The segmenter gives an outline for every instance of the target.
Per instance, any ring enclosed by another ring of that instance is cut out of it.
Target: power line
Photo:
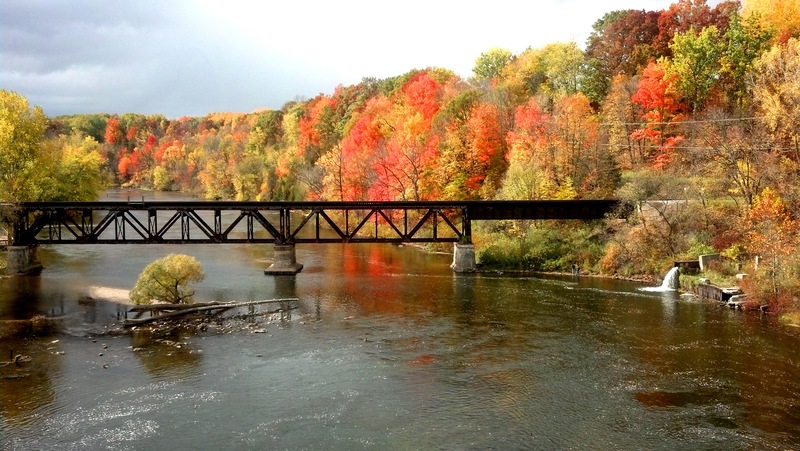
[[[715,147],[703,146],[675,146],[662,149],[660,146],[650,144],[644,145],[634,145],[604,143],[599,145],[608,148],[614,147],[615,148],[628,148],[645,149],[668,150],[678,149],[679,150],[715,150]],[[795,147],[784,147],[762,146],[757,147],[748,147],[748,149],[756,151],[794,151]]]
[[[692,124],[714,123],[735,122],[740,122],[756,120],[764,120],[764,118],[762,117],[751,116],[753,117],[731,118],[720,119],[698,120],[675,121],[669,122],[601,122],[598,124],[602,126],[617,125],[632,125],[636,126],[651,125],[669,125]]]

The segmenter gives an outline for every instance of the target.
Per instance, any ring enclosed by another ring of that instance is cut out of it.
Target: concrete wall
[[[453,260],[451,267],[454,271],[458,273],[471,272],[477,270],[474,245],[470,244],[459,244],[455,243],[454,248]]]
[[[710,263],[720,259],[720,254],[707,254],[699,256],[700,271],[704,271],[709,268]]]
[[[8,246],[8,253],[7,274],[12,275],[16,275],[36,273],[42,270],[42,266],[38,257],[38,246]]]

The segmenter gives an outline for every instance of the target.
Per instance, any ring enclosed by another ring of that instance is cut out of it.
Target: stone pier
[[[459,273],[472,272],[477,270],[474,246],[473,244],[460,244],[456,243],[454,246],[453,263],[450,265],[454,272]]]
[[[7,251],[8,260],[7,265],[7,274],[14,275],[35,274],[41,271],[43,267],[40,262],[38,256],[38,246],[8,246]]]
[[[273,263],[265,270],[265,274],[270,275],[293,275],[298,273],[303,269],[303,265],[296,262],[295,245],[293,244],[286,244],[282,245],[274,245],[274,256]]]

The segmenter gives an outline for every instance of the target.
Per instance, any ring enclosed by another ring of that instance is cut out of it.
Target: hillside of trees
[[[208,199],[263,200],[323,199],[328,200],[545,199],[620,198],[641,209],[633,218],[587,224],[567,222],[509,222],[482,226],[475,235],[480,260],[490,267],[560,271],[576,263],[589,272],[626,276],[664,273],[673,261],[719,251],[725,258],[718,269],[721,274],[739,270],[752,274],[744,283],[754,305],[769,304],[775,310],[797,307],[800,291],[797,219],[800,215],[800,1],[792,0],[725,1],[712,8],[703,0],[679,0],[663,11],[625,10],[609,12],[595,22],[584,51],[575,43],[555,43],[516,54],[493,47],[476,58],[473,76],[465,80],[446,68],[425,68],[382,80],[369,78],[308,100],[288,102],[281,109],[169,119],[162,116],[90,114],[49,118],[46,133],[51,146],[89,146],[100,155],[100,168],[110,182],[123,186],[191,192]],[[758,270],[751,265],[754,256],[762,256]]]

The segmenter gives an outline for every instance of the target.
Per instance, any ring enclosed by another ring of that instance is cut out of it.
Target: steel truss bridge
[[[415,242],[471,242],[471,220],[534,220],[557,219],[590,220],[602,218],[620,208],[619,200],[600,200],[492,201],[354,202],[208,202],[202,201],[44,202],[0,204],[0,208],[13,228],[12,246],[28,246],[47,244],[270,243],[274,244],[387,242],[392,243]]]

